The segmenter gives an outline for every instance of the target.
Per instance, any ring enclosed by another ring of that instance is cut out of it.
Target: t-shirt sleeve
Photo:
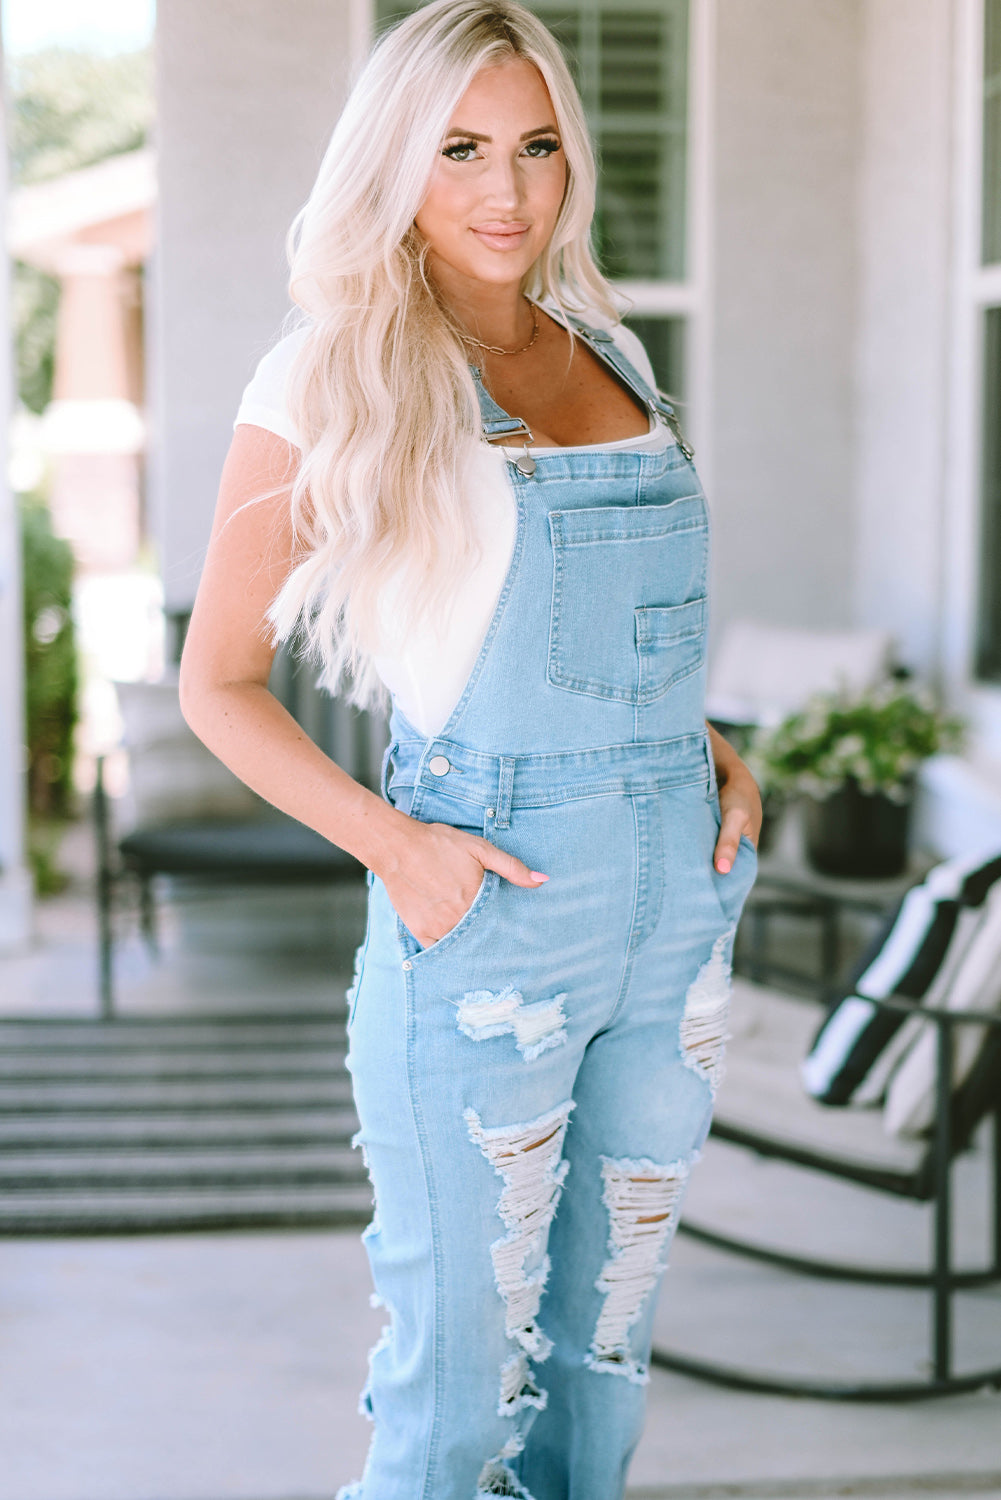
[[[306,334],[306,328],[295,330],[281,339],[261,358],[250,380],[244,389],[233,425],[248,424],[261,427],[276,434],[300,449],[303,443],[289,415],[286,397],[287,378],[294,358]]]

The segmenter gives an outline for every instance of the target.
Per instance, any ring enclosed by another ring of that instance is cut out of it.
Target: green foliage
[[[9,66],[8,137],[13,185],[41,182],[145,145],[152,127],[154,108],[152,49],[108,56],[52,46],[14,60]],[[19,397],[29,409],[40,414],[51,399],[58,283],[37,268],[15,261],[11,282]]]
[[[153,122],[153,62],[151,49],[107,55],[51,46],[15,59],[10,68],[10,148],[12,181],[17,184],[43,181],[144,145]]]
[[[32,875],[35,894],[40,897],[56,895],[65,889],[69,881],[69,876],[59,862],[60,847],[68,826],[66,821],[52,817],[29,817],[27,835],[27,856]]]
[[[11,306],[15,335],[15,350],[18,392],[22,403],[31,411],[41,414],[51,399],[53,386],[55,333],[59,294],[59,283],[40,269],[20,262],[15,262],[11,287]]]
[[[22,497],[20,509],[23,579],[26,730],[28,753],[28,806],[34,814],[65,816],[71,811],[73,735],[78,715],[78,665],[71,602],[74,562],[70,544],[54,535],[47,507],[35,496]]]
[[[891,680],[861,695],[817,694],[802,711],[792,714],[776,727],[756,732],[746,758],[762,789],[780,795],[799,791],[823,799],[852,780],[866,793],[881,792],[898,802],[908,798],[919,763],[938,751],[959,748],[964,730],[961,721],[944,713],[927,691]]]

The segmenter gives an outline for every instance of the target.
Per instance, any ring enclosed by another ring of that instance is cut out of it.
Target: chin
[[[530,257],[520,254],[497,252],[472,259],[466,258],[449,261],[452,267],[470,279],[494,285],[502,285],[514,282],[521,283],[535,263],[536,256]]]

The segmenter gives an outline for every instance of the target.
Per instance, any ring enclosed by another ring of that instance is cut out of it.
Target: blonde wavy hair
[[[414,226],[455,107],[478,70],[516,57],[536,65],[550,93],[568,167],[567,186],[552,239],[530,272],[524,291],[566,310],[600,309],[615,322],[619,315],[589,246],[595,187],[594,157],[581,103],[559,46],[537,17],[513,0],[433,0],[386,32],[374,48],[335,127],[309,199],[292,223],[287,240],[292,301],[307,315],[304,336],[289,373],[288,410],[302,441],[302,460],[290,489],[296,563],[267,612],[276,640],[297,637],[299,654],[319,663],[321,684],[362,707],[383,706],[386,695],[372,659],[431,610],[445,621],[454,584],[476,554],[462,498],[463,455],[481,434],[477,396],[462,343],[428,276],[426,244]]]

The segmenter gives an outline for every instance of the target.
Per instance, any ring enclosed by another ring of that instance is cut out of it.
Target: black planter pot
[[[830,796],[822,800],[806,796],[804,824],[806,854],[811,864],[822,873],[860,878],[880,878],[899,875],[906,867],[912,801],[895,802],[882,793],[864,793],[855,781],[850,780]]]

